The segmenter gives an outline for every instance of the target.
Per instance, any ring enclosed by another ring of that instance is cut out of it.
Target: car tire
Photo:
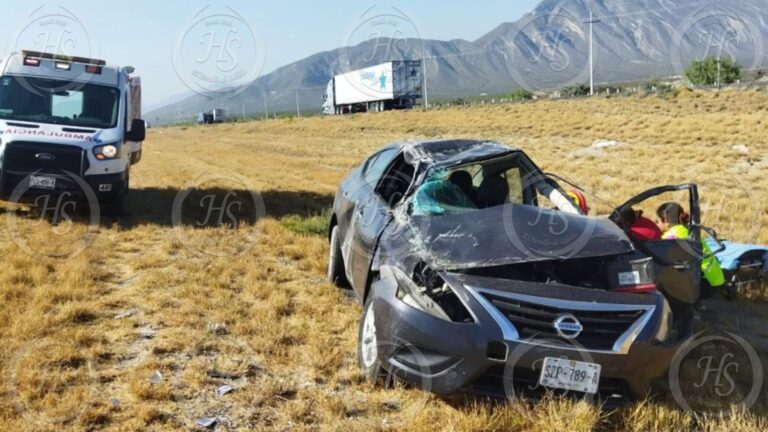
[[[384,370],[378,356],[378,347],[379,343],[376,334],[376,324],[373,303],[374,296],[371,294],[366,302],[360,321],[358,336],[358,362],[366,382],[376,385],[380,384],[385,375]]]
[[[128,206],[127,203],[127,199],[130,179],[128,173],[123,189],[109,201],[105,203],[104,214],[110,217],[117,218],[122,217],[126,215]]]
[[[327,274],[329,282],[340,288],[349,288],[350,286],[345,273],[345,266],[341,249],[338,226],[334,226],[331,232],[329,248],[329,254]]]
[[[127,196],[124,191],[105,204],[104,214],[110,217],[116,218],[121,217],[125,215],[127,211]]]

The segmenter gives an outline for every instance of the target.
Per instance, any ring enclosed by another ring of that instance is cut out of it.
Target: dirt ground
[[[385,113],[336,118],[298,118],[212,126],[150,129],[142,161],[131,171],[130,215],[120,220],[90,218],[87,213],[53,224],[51,216],[5,204],[0,215],[0,300],[0,384],[0,422],[3,430],[190,430],[203,418],[216,418],[216,430],[542,430],[767,430],[763,415],[738,409],[724,418],[689,414],[667,401],[645,402],[610,413],[583,402],[553,400],[535,404],[501,402],[462,397],[444,399],[408,388],[379,389],[364,383],[356,364],[356,341],[360,308],[350,296],[325,282],[327,246],[322,227],[339,181],[371,152],[389,142],[404,139],[473,137],[497,140],[524,149],[545,170],[563,175],[588,189],[593,210],[600,215],[643,190],[661,184],[695,182],[701,185],[705,223],[730,240],[768,244],[768,199],[766,126],[768,122],[768,94],[759,91],[710,93],[683,92],[673,98],[640,97],[538,102],[460,109]],[[755,289],[740,301],[711,300],[699,313],[700,325],[741,335],[755,348],[763,364],[768,358],[768,311],[763,290]]]

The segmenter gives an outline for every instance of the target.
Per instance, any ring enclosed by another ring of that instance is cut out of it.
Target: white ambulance
[[[125,211],[131,166],[139,162],[146,131],[146,124],[141,118],[141,78],[131,75],[135,68],[107,66],[105,61],[28,51],[10,54],[0,62],[0,196],[13,201],[48,194],[85,195],[91,201],[97,200],[100,209],[113,216],[121,216]]]

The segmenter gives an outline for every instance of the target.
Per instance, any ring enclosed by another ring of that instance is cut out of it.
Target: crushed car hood
[[[517,263],[608,256],[634,252],[634,247],[623,231],[607,218],[588,217],[523,205],[509,204],[504,206],[458,214],[439,216],[413,216],[410,221],[416,235],[410,239],[412,246],[423,259],[435,269],[452,270],[508,265]]]

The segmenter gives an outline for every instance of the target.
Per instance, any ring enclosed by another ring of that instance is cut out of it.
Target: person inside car
[[[636,241],[652,241],[662,239],[662,231],[657,224],[648,218],[645,217],[642,210],[635,210],[630,207],[624,209],[620,216],[621,223],[629,233],[630,237]]]
[[[661,236],[662,240],[681,240],[688,239],[690,234],[687,226],[690,221],[690,217],[679,203],[669,202],[660,206],[657,211],[657,215],[659,218],[659,227],[663,232]],[[726,281],[722,268],[719,262],[712,252],[711,248],[702,239],[702,252],[704,256],[702,260],[702,273],[703,279],[702,292],[705,297],[709,297],[715,292],[722,289],[725,285]]]
[[[455,170],[449,177],[449,181],[461,189],[464,193],[472,202],[477,203],[477,189],[474,187],[472,177],[470,173],[464,170]]]
[[[478,190],[477,197],[477,207],[484,209],[500,206],[508,202],[510,189],[506,179],[500,175],[491,175],[484,179]]]

